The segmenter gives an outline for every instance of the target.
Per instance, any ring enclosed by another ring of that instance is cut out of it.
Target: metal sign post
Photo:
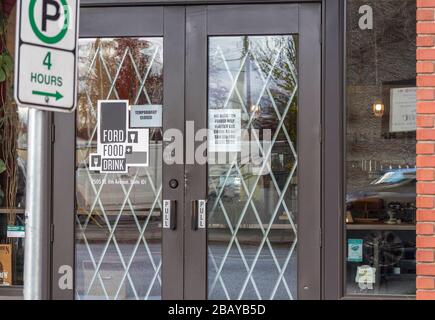
[[[50,229],[50,151],[51,136],[50,123],[50,111],[73,112],[76,106],[78,21],[78,14],[80,5],[78,0],[19,0],[17,4],[17,22],[14,96],[18,105],[29,107],[28,136],[26,227],[24,270],[24,296],[25,300],[48,299],[49,295],[48,285],[49,279],[48,267],[49,263]]]
[[[24,270],[24,300],[44,300],[49,298],[48,282],[49,278],[48,266],[49,260],[49,228],[50,214],[49,193],[50,187],[49,180],[50,176],[49,167],[49,145],[50,139],[49,112],[34,109],[30,109],[28,121],[28,152],[26,196],[26,224],[25,247]]]

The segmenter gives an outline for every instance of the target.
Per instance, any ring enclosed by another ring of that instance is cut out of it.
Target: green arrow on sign
[[[63,95],[57,91],[55,92],[57,93],[51,93],[40,91],[32,91],[32,94],[37,95],[49,97],[54,97],[56,100],[57,101],[63,98]]]

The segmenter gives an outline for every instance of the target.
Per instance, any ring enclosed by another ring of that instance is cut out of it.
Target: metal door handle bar
[[[198,202],[199,201],[196,200],[192,201],[192,207],[191,224],[191,229],[195,231],[199,230],[198,229]]]
[[[176,225],[177,215],[177,201],[175,200],[164,200],[163,203],[163,228],[165,229],[176,230],[177,224]]]
[[[191,218],[192,218],[191,222],[191,226],[192,230],[196,231],[199,229],[205,229],[205,218],[206,204],[206,200],[193,200],[192,203],[192,214]]]

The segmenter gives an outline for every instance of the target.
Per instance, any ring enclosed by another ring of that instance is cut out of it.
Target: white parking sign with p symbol
[[[15,95],[16,102],[21,105],[53,111],[60,111],[69,112],[73,111],[76,105],[77,54],[78,18],[79,1],[75,0],[21,0],[18,4],[17,16],[18,26],[16,45]]]

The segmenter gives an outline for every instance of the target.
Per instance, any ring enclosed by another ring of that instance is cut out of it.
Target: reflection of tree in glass
[[[225,108],[242,110],[242,128],[249,132],[253,129],[259,130],[258,140],[264,140],[263,130],[270,129],[274,135],[279,126],[279,117],[285,116],[283,126],[287,131],[289,139],[296,149],[297,132],[297,39],[292,36],[245,36],[241,37],[215,37],[210,39],[209,56],[209,109],[216,109]],[[289,171],[294,167],[295,160],[283,129],[280,129],[270,157],[278,159],[279,166],[271,165],[278,170]]]
[[[96,134],[92,135],[96,126],[97,116],[97,106],[98,100],[117,99],[129,100],[130,104],[162,104],[163,98],[162,50],[160,42],[150,39],[120,38],[118,39],[97,39],[90,41],[82,41],[80,48],[80,56],[79,77],[80,81],[79,94],[79,102],[77,114],[77,137],[87,141],[91,140],[96,141]]]
[[[297,77],[296,62],[296,53],[297,47],[295,39],[291,36],[245,36],[237,37],[213,38],[210,43],[209,84],[209,108],[229,108],[242,109],[246,108],[246,112],[242,118],[242,127],[246,127],[251,116],[252,118],[252,128],[259,129],[276,129],[279,121],[274,108],[274,102],[278,113],[283,114],[297,83],[293,77]],[[296,136],[297,104],[295,98],[286,117],[285,125],[292,140],[295,141]],[[263,91],[264,83],[271,74],[266,87],[269,91]],[[277,140],[282,140],[286,138],[281,131]]]
[[[268,89],[272,98],[265,92],[262,101],[266,102],[269,106],[267,109],[269,116],[274,118],[274,124],[278,125],[279,120],[273,106],[274,102],[278,112],[283,115],[297,84],[297,44],[296,39],[292,36],[276,36],[272,37],[261,37],[265,40],[259,43],[254,42],[252,46],[256,49],[251,51],[251,57],[253,51],[258,61],[262,73],[267,76],[271,71],[271,77],[269,82]],[[297,99],[295,98],[291,103],[290,107],[285,119],[284,124],[289,134],[291,141],[296,145],[297,131]],[[283,131],[281,130],[276,141],[285,141],[286,139]],[[278,59],[276,54],[277,48],[281,49]]]

